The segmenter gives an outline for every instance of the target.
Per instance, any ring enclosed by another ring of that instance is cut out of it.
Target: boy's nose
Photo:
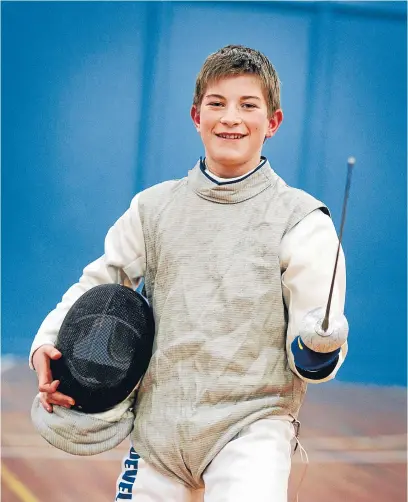
[[[239,124],[243,121],[239,115],[236,111],[237,110],[233,110],[229,109],[231,110],[225,110],[225,111],[224,115],[220,118],[221,123],[226,125],[231,126],[238,124]]]

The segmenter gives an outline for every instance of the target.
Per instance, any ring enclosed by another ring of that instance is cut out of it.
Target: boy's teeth
[[[222,138],[231,139],[239,139],[243,136],[241,135],[228,135],[222,134],[220,135]]]

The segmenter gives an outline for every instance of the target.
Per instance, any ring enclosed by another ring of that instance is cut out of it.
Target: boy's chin
[[[226,153],[228,154],[224,154],[216,155],[212,157],[215,162],[226,167],[232,167],[230,168],[242,166],[243,164],[247,163],[249,159],[241,155],[232,153]]]

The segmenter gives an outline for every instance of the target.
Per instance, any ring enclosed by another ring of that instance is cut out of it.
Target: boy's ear
[[[267,128],[266,138],[269,138],[273,136],[277,131],[283,120],[283,113],[281,109],[277,109],[274,113],[269,119],[268,130]]]
[[[199,111],[196,105],[193,105],[191,108],[190,114],[196,128],[199,133],[200,130],[200,116]]]

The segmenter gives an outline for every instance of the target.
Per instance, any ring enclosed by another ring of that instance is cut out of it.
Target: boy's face
[[[244,174],[257,166],[260,160],[261,152],[264,141],[276,132],[283,118],[282,110],[277,110],[272,117],[268,117],[267,105],[259,77],[248,74],[224,78],[207,86],[200,108],[193,106],[191,110],[191,116],[204,144],[207,163],[212,172],[223,177],[234,177]]]

